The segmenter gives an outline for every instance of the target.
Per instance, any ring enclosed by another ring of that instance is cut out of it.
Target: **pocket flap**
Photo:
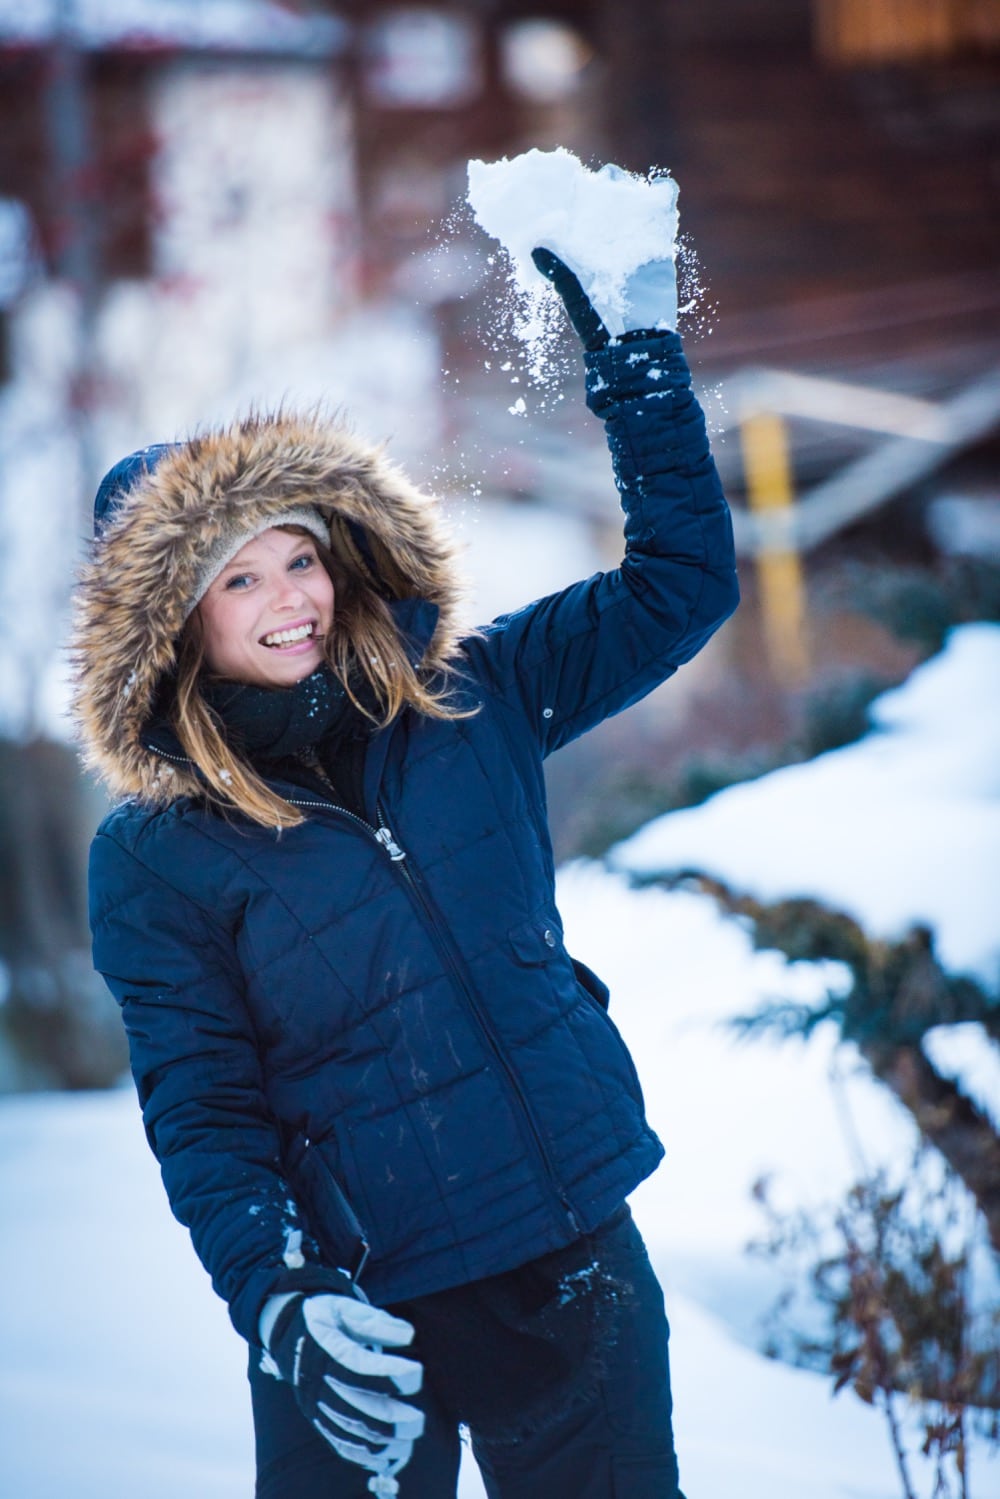
[[[542,909],[526,921],[518,924],[508,930],[508,938],[511,948],[519,961],[528,965],[543,965],[562,951],[562,931],[558,919],[550,909]]]

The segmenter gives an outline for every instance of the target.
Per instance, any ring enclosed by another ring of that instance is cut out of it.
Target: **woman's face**
[[[323,639],[332,628],[334,612],[334,586],[317,553],[312,536],[281,528],[271,528],[246,544],[216,578],[196,608],[202,627],[204,655],[210,670],[228,679],[263,686],[290,686],[313,672],[324,658]]]

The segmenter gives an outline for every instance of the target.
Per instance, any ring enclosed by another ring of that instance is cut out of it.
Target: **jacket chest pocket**
[[[526,921],[519,923],[508,930],[508,943],[516,959],[525,966],[543,966],[563,953],[561,924],[551,909],[543,908]]]
[[[544,908],[526,921],[508,930],[508,941],[517,960],[527,966],[543,966],[559,955],[564,955],[561,923],[551,908]],[[608,1011],[610,993],[608,987],[590,967],[567,953],[577,982],[589,999],[602,1011]]]

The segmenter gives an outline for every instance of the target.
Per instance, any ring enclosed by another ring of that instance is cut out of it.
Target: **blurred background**
[[[108,1084],[123,1066],[117,1019],[90,971],[83,893],[85,849],[102,801],[78,776],[65,719],[68,598],[98,476],[123,453],[263,401],[326,398],[445,498],[469,551],[475,615],[484,618],[617,559],[618,515],[600,430],[582,408],[576,353],[567,342],[556,382],[534,389],[511,331],[502,267],[464,207],[466,161],[564,145],[588,162],[669,168],[681,183],[683,329],[737,521],[745,601],[739,615],[675,684],[551,762],[550,795],[558,855],[597,854],[655,813],[696,802],[717,788],[862,734],[869,700],[938,648],[953,623],[1000,613],[998,197],[1000,193],[1000,7],[995,0],[740,0],[504,0],[414,5],[286,0],[0,0],[0,890],[0,1089]]]

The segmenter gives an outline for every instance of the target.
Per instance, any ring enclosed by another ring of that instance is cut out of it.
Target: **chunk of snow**
[[[592,302],[599,306],[610,332],[621,332],[626,308],[626,286],[629,276],[646,262],[674,257],[678,222],[676,182],[665,174],[635,175],[609,164],[592,173],[567,149],[548,151],[533,149],[514,158],[490,163],[472,159],[468,164],[468,200],[476,220],[488,235],[498,240],[510,255],[516,287],[523,293],[536,295],[548,284],[531,262],[531,249],[542,246],[552,250],[576,273]]]
[[[301,1269],[305,1264],[305,1259],[301,1249],[302,1241],[302,1230],[288,1228],[286,1232],[286,1241],[283,1255],[284,1263],[288,1269]]]

